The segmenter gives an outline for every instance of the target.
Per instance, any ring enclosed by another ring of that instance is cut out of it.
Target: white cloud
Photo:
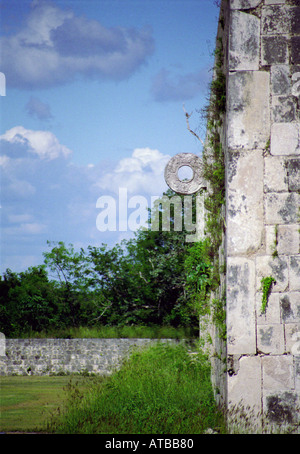
[[[114,171],[102,176],[97,184],[98,187],[118,193],[118,189],[122,187],[127,189],[129,193],[137,193],[135,194],[145,193],[151,195],[161,195],[163,191],[167,189],[164,179],[164,169],[170,158],[170,155],[165,155],[159,151],[154,149],[147,148],[136,148],[130,157],[121,159],[114,170]]]
[[[96,78],[107,78],[118,80],[126,78],[139,68],[153,52],[154,45],[150,30],[146,29],[127,29],[119,27],[111,28],[106,28],[96,21],[76,16],[70,9],[62,10],[52,3],[32,3],[32,9],[23,28],[16,34],[5,37],[1,39],[2,57],[2,64],[1,69],[7,78],[7,84],[20,88],[35,88],[47,87],[68,82],[78,75]]]
[[[20,269],[21,263],[39,264],[43,262],[42,254],[47,248],[47,240],[77,244],[92,245],[104,243],[113,244],[119,240],[120,232],[101,232],[97,230],[96,221],[99,211],[95,205],[99,197],[111,194],[116,200],[119,195],[119,188],[127,188],[128,198],[128,224],[132,210],[137,210],[138,206],[131,206],[129,202],[133,203],[137,199],[131,196],[144,196],[150,204],[150,196],[160,196],[167,188],[164,178],[164,168],[171,157],[148,147],[134,149],[131,155],[120,160],[113,170],[99,162],[93,165],[79,166],[64,158],[67,148],[61,145],[54,135],[46,131],[32,131],[19,126],[8,131],[0,138],[4,155],[3,160],[1,188],[2,204],[2,232],[1,245],[3,252],[2,266]],[[16,265],[15,258],[16,250],[24,258]],[[27,257],[41,257],[33,263]],[[43,159],[46,155],[49,159]]]
[[[0,140],[8,142],[11,144],[19,144],[28,146],[28,152],[34,153],[41,158],[45,158],[50,160],[55,159],[60,156],[67,156],[72,152],[67,147],[59,143],[59,142],[55,135],[49,131],[37,131],[25,129],[23,126],[16,126],[7,131],[2,135],[0,136]]]

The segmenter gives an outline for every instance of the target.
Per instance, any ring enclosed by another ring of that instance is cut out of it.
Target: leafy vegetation
[[[205,199],[206,217],[205,222],[206,240],[189,251],[189,256],[186,263],[193,263],[193,270],[187,281],[188,288],[191,283],[194,288],[193,297],[197,305],[199,315],[208,316],[218,329],[220,339],[226,340],[226,325],[225,321],[226,315],[225,309],[226,305],[225,290],[221,286],[220,275],[226,273],[225,266],[219,264],[219,258],[223,237],[226,227],[224,216],[225,192],[225,160],[221,137],[224,117],[226,110],[226,78],[224,68],[224,51],[222,38],[218,38],[215,53],[215,59],[214,76],[210,86],[209,104],[202,111],[202,119],[206,124],[206,141],[203,152],[203,175],[208,184],[208,189]],[[203,264],[205,269],[201,274],[201,280],[205,284],[199,289],[199,281],[196,276]],[[193,256],[197,250],[201,253],[195,260]]]
[[[57,433],[76,434],[200,434],[209,428],[221,432],[224,428],[224,421],[215,404],[210,378],[210,367],[207,359],[200,354],[191,354],[184,345],[171,345],[159,343],[142,350],[137,350],[132,355],[123,365],[121,369],[103,381],[99,385],[95,382],[88,393],[80,394],[75,387],[68,389],[71,397],[49,425],[48,430]]]
[[[48,244],[50,250],[44,253],[44,264],[19,273],[7,269],[0,281],[0,329],[8,337],[56,336],[71,337],[70,329],[83,332],[83,328],[98,329],[103,326],[119,328],[132,327],[152,327],[154,332],[157,327],[167,326],[195,337],[198,333],[198,312],[210,284],[209,270],[210,263],[205,251],[207,247],[206,243],[195,243],[191,246],[185,241],[186,231],[175,231],[174,226],[174,207],[170,212],[170,232],[166,231],[139,230],[133,239],[127,240],[111,248],[104,244],[100,247],[89,246],[86,250],[75,251],[72,245],[67,246],[62,242]],[[170,198],[175,194],[169,191],[166,195]],[[196,295],[199,288],[200,294]],[[197,283],[193,284],[195,278]]]
[[[262,300],[261,311],[261,313],[265,313],[267,308],[268,300],[271,290],[271,288],[272,284],[276,282],[274,278],[272,276],[268,276],[261,279]]]

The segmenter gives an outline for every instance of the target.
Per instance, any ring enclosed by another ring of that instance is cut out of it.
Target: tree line
[[[0,279],[0,330],[8,337],[17,337],[32,332],[46,332],[71,327],[107,325],[112,326],[145,325],[184,327],[198,329],[199,307],[205,304],[206,292],[209,286],[211,266],[205,240],[195,243],[189,243],[185,241],[186,232],[184,228],[180,231],[174,230],[174,214],[170,209],[170,231],[143,229],[138,230],[132,239],[125,240],[111,248],[104,244],[99,247],[92,246],[76,251],[72,245],[67,245],[63,242],[48,242],[48,251],[44,253],[44,263],[38,266],[30,267],[25,271],[17,273],[7,269]],[[175,194],[170,190],[163,194],[170,198]]]

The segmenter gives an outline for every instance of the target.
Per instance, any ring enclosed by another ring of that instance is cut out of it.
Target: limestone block
[[[292,64],[300,64],[300,36],[293,36],[291,39],[291,56]]]
[[[300,192],[300,159],[290,159],[288,162],[288,183],[289,191],[296,191]]]
[[[269,73],[264,71],[242,71],[229,74],[228,79],[229,90],[228,109],[228,147],[231,149],[238,149],[245,148],[251,150],[251,149],[260,148],[264,149],[270,136],[270,112],[269,103],[270,81]]]
[[[268,422],[275,425],[275,432],[276,430],[276,426],[281,428],[285,425],[297,424],[299,420],[299,413],[298,409],[299,403],[299,397],[296,392],[292,391],[270,391],[266,392],[263,398],[263,411],[267,416]]]
[[[287,167],[285,158],[274,156],[265,156],[264,179],[264,192],[288,192],[288,186]]]
[[[285,64],[289,64],[289,54],[288,47],[289,41],[288,37],[281,35],[276,36],[262,36],[261,43],[261,58],[263,66]]]
[[[300,359],[300,353],[299,349],[300,345],[300,323],[286,323],[285,326],[285,335],[286,345],[285,349],[287,353],[289,353],[293,354],[294,358],[299,357]],[[299,350],[299,354],[298,356],[298,352]]]
[[[290,10],[291,16],[291,33],[300,35],[300,2],[298,7],[297,5],[295,8],[291,8]]]
[[[293,224],[291,225],[282,225],[278,226],[278,233],[277,237],[278,241],[277,250],[279,254],[296,254],[300,252],[299,249],[300,238],[299,229],[299,224]]]
[[[287,95],[291,93],[290,67],[287,65],[272,65],[271,68],[271,87],[273,95]]]
[[[229,70],[259,70],[260,46],[260,20],[255,16],[238,11],[232,11],[231,18],[229,40]]]
[[[255,318],[255,277],[254,262],[245,258],[235,257],[228,257],[227,268],[227,295],[226,299],[227,303],[227,320],[228,354],[247,354],[256,353]]]
[[[273,255],[276,249],[277,252],[277,241],[276,226],[272,225],[266,225],[265,228],[265,255]]]
[[[261,312],[262,300],[262,292],[258,292],[256,296],[256,319],[258,325],[275,324],[279,324],[281,322],[280,299],[279,301],[280,295],[279,293],[271,293],[269,297],[268,302],[266,309],[264,313]]]
[[[294,256],[290,256],[290,289],[291,291],[295,291],[300,290],[300,255],[292,255]]]
[[[296,357],[295,358],[295,373],[295,389],[298,393],[299,395],[300,391],[300,355]]]
[[[291,27],[291,18],[290,9],[284,5],[278,4],[280,5],[273,5],[264,7],[262,11],[262,35],[280,35],[288,33]]]
[[[257,356],[242,356],[239,361],[239,368],[237,374],[228,377],[228,398],[229,406],[245,407],[250,406],[254,412],[259,412],[261,403],[261,359]]]
[[[265,4],[267,5],[278,4],[283,4],[287,1],[285,0],[265,0]]]
[[[288,391],[294,387],[293,372],[293,357],[290,355],[286,355],[282,356],[268,356],[262,358],[263,390],[274,391]]]
[[[234,154],[234,159],[229,158],[228,167],[228,171],[230,175],[230,181],[228,182],[227,201],[227,228],[229,233],[227,237],[227,250],[229,255],[233,255],[241,253],[252,253],[261,247],[264,229],[263,214],[263,159],[261,151],[255,150],[249,153],[244,153]]]
[[[282,324],[271,324],[267,325],[259,325],[257,329],[257,350],[265,354],[271,354],[275,355],[279,354],[283,354],[285,349],[284,346],[284,328]]]
[[[291,68],[291,86],[292,84],[291,91],[292,95],[298,98],[298,103],[300,100],[300,66],[294,65]]]
[[[289,292],[291,293],[281,294],[280,299],[280,303],[282,315],[282,319],[284,323],[295,323],[299,322],[300,324],[300,292]]]
[[[297,123],[286,123],[274,123],[271,128],[271,151],[270,149],[272,155],[294,155],[292,154],[300,155],[299,135],[300,137],[299,124]]]
[[[242,9],[240,10],[254,8],[258,6],[262,1],[263,0],[230,0],[230,7],[232,10],[237,9]]]
[[[261,290],[261,278],[271,276],[277,281],[272,286],[272,292],[283,292],[287,289],[289,282],[289,278],[288,257],[282,256],[275,257],[269,256],[256,256],[256,290],[259,291]]]
[[[291,96],[272,96],[272,109],[271,113],[272,115],[272,122],[279,123],[288,122],[292,122],[296,120],[297,101],[295,97]]]
[[[294,224],[298,223],[298,215],[300,203],[300,194],[294,192],[290,193],[269,193],[265,194],[265,218],[267,224]]]

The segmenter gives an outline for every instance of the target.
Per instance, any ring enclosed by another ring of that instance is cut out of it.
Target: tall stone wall
[[[250,406],[255,414],[265,413],[271,423],[293,423],[299,421],[300,393],[300,214],[300,0],[223,0],[222,7],[228,14],[228,27],[226,63],[227,95],[225,151],[226,183],[226,232],[225,236],[226,274],[227,350],[228,365],[227,374],[227,404],[229,408]],[[271,286],[266,309],[262,311],[262,279],[267,277],[275,279]]]

